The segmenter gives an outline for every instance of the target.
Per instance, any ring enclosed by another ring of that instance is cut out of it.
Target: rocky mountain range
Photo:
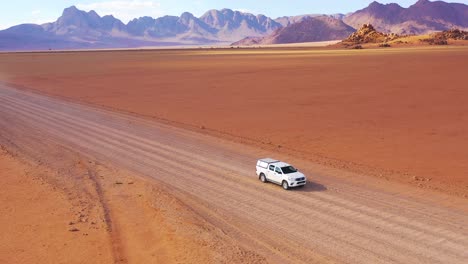
[[[342,39],[352,33],[363,24],[372,23],[379,31],[403,34],[421,34],[453,28],[468,29],[468,5],[436,1],[420,0],[408,8],[404,8],[396,4],[385,5],[374,2],[362,10],[346,15],[341,14],[327,15],[303,15],[273,19],[262,15],[255,15],[227,9],[208,11],[199,18],[187,12],[179,16],[166,16],[157,18],[145,17],[136,18],[125,24],[111,15],[101,17],[94,11],[84,12],[73,6],[65,9],[57,21],[41,25],[23,24],[0,31],[0,50],[76,49],[97,48],[124,48],[148,46],[203,45],[222,45],[245,39],[238,44],[259,43],[263,44],[305,42]]]
[[[100,16],[94,11],[85,12],[73,6],[64,10],[62,16],[54,22],[41,25],[27,24],[15,26],[0,32],[0,50],[51,49],[98,48],[122,48],[148,46],[191,45],[214,44],[227,44],[248,36],[261,36],[271,33],[275,30],[282,27],[279,23],[263,15],[254,15],[228,9],[209,11],[199,18],[190,13],[186,12],[179,16],[166,16],[158,18],[142,17],[131,20],[127,25],[112,16]]]

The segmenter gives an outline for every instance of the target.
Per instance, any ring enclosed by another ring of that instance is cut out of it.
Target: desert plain
[[[1,81],[21,87],[70,99],[196,128],[204,128],[208,132],[265,146],[279,147],[278,152],[290,151],[327,164],[362,170],[394,179],[413,181],[415,177],[430,179],[431,186],[463,195],[468,195],[468,103],[468,93],[465,75],[468,68],[468,49],[464,47],[423,48],[353,51],[347,50],[307,49],[193,50],[35,53],[1,54]]]
[[[58,231],[45,227],[38,231],[27,221],[12,223],[23,216],[11,209],[30,202],[32,198],[12,199],[18,191],[2,192],[3,216],[1,226],[35,230],[47,238],[48,232],[58,232],[59,240],[48,246],[59,251],[67,249],[66,244],[75,243],[69,254],[52,257],[39,241],[28,255],[23,248],[31,236],[3,237],[0,261],[28,260],[36,255],[53,262],[82,263],[96,256],[96,247],[85,248],[92,243],[100,246],[100,262],[160,263],[285,262],[417,263],[440,262],[461,263],[466,256],[467,231],[463,226],[467,221],[468,169],[468,47],[464,46],[426,47],[350,50],[323,48],[265,48],[6,53],[0,54],[0,83],[8,88],[2,94],[1,121],[2,167],[10,168],[2,177],[3,185],[35,190],[31,194],[48,197],[42,205],[62,203],[51,219],[58,223]],[[255,160],[265,155],[288,159],[311,176],[309,187],[287,193],[271,185],[264,191],[255,176]],[[39,173],[49,183],[39,186],[26,176]],[[274,201],[279,194],[285,202],[297,202],[289,211]],[[291,222],[307,229],[301,234],[284,227]],[[171,166],[173,172],[155,170],[162,163]],[[186,163],[198,172],[177,171]],[[273,225],[261,225],[273,217],[279,220]],[[76,225],[87,233],[69,231]],[[91,190],[84,191],[74,185],[83,187],[85,182]],[[57,175],[68,174],[69,182]],[[87,254],[76,254],[77,247]],[[197,175],[205,170],[211,175]],[[446,243],[439,253],[439,243]],[[225,190],[213,191],[225,185]],[[161,204],[176,204],[161,208]],[[15,111],[22,117],[16,120]],[[350,251],[339,252],[344,247]]]

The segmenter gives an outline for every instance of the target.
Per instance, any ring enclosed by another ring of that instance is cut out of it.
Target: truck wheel
[[[266,181],[267,181],[265,176],[262,172],[260,175],[260,178],[261,182],[266,183]]]
[[[289,185],[288,185],[287,181],[283,181],[282,184],[282,186],[284,190],[288,190],[289,189]]]

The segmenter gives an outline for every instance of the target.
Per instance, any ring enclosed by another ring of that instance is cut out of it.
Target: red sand
[[[160,51],[132,51],[53,53],[0,54],[0,80],[44,92],[149,116],[206,128],[205,131],[215,131],[263,142],[267,145],[281,145],[280,151],[291,149],[319,162],[403,181],[413,181],[414,177],[430,179],[434,187],[464,193],[468,190],[468,91],[465,75],[468,69],[468,48],[464,47],[423,48],[345,51],[321,49],[291,49]]]

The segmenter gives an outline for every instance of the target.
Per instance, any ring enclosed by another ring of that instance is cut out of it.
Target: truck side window
[[[275,172],[279,173],[277,174],[282,174],[282,172],[280,168],[278,167],[276,167],[275,170]]]
[[[274,165],[270,165],[269,168],[270,171],[274,171],[275,167]]]

